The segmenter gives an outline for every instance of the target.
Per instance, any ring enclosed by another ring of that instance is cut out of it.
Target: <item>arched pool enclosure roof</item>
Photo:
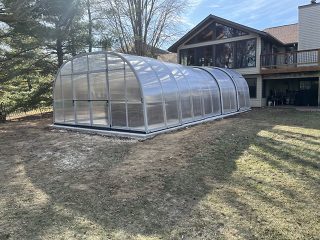
[[[110,52],[99,52],[76,56],[61,67],[56,78],[54,88],[54,122],[56,126],[97,129],[109,132],[120,132],[148,134],[181,127],[199,122],[223,117],[250,109],[248,85],[243,77],[234,70],[204,67],[189,67],[160,61],[150,58]]]

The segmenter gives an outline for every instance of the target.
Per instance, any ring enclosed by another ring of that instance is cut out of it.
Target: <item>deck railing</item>
[[[265,54],[261,55],[261,68],[269,69],[276,68],[292,68],[301,67],[316,66],[320,66],[320,49],[316,49],[312,50],[298,51],[281,53],[269,54]]]

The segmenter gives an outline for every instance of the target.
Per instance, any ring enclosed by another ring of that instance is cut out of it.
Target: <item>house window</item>
[[[195,63],[195,49],[193,48],[189,49],[183,49],[179,51],[180,53],[180,64],[185,65],[194,65]]]
[[[257,78],[246,78],[246,80],[248,84],[249,88],[250,98],[257,98]]]
[[[241,68],[256,67],[256,39],[252,39],[248,40],[240,41],[236,42],[236,61],[235,68]]]
[[[215,39],[218,40],[223,39],[236,37],[246,35],[248,34],[240,30],[227,26],[217,23],[216,26],[216,34]]]
[[[217,23],[210,23],[210,24],[198,33],[192,38],[188,41],[187,40],[186,45],[193,44],[210,41],[230,38],[248,35],[248,33],[242,31],[228,26]]]
[[[191,44],[193,44],[203,42],[215,40],[214,39],[215,24],[213,23],[211,23],[194,37],[186,43],[186,45]]]
[[[213,46],[211,45],[203,47],[195,48],[195,66],[213,66]]]
[[[215,61],[215,65],[216,67],[229,68],[234,68],[234,43],[224,43],[226,44],[222,44],[216,45],[216,49],[215,54],[216,52]]]
[[[203,66],[213,66],[225,68],[247,68],[256,66],[256,39],[251,39],[249,40],[245,40],[215,45],[209,45],[201,47],[185,49],[180,49],[180,63],[184,65]]]

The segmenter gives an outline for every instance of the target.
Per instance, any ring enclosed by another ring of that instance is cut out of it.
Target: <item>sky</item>
[[[311,0],[190,0],[191,7],[183,16],[182,20],[186,25],[189,30],[200,22],[206,17],[211,14],[254,28],[261,30],[270,27],[294,23],[298,23],[298,6],[309,4]]]
[[[182,32],[171,41],[168,42],[162,47],[167,48],[204,19],[210,14],[214,15],[248,26],[259,30],[263,30],[271,27],[295,23],[298,23],[298,6],[310,4],[311,0],[189,0],[190,6],[186,12],[182,15],[181,19],[179,19],[183,26],[182,28]]]

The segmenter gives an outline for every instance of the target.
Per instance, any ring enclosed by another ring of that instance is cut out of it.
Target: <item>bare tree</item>
[[[133,53],[139,55],[155,55],[155,49],[159,47],[162,43],[175,35],[179,22],[180,16],[189,4],[186,0],[103,0],[101,8],[107,11],[107,16],[110,16],[106,20],[116,36],[118,40],[119,49],[126,53]]]

